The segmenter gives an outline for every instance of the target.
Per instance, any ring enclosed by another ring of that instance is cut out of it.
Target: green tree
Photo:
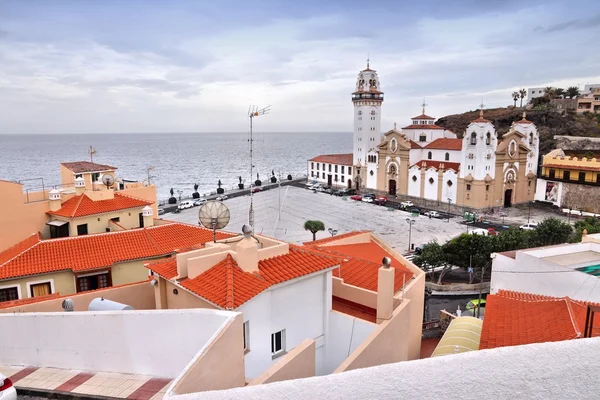
[[[516,107],[516,102],[518,101],[519,97],[519,92],[516,92],[516,91],[512,93],[512,97],[514,102],[514,107]]]
[[[572,87],[568,87],[565,93],[567,97],[571,98],[571,99],[579,97],[580,93],[579,88],[576,86],[570,86]]]
[[[578,232],[582,233],[584,229],[590,234],[600,233],[600,219],[595,217],[587,217],[583,220],[575,222],[575,228]]]
[[[538,224],[538,225],[535,231],[535,246],[546,246],[570,242],[569,241],[573,233],[573,228],[567,223],[555,218],[548,218]]]
[[[549,86],[550,87],[546,87],[545,90],[544,96],[550,99],[554,98],[554,88]]]
[[[535,242],[535,231],[521,230],[512,228],[501,232],[496,236],[494,246],[494,252],[501,252],[533,247]]]
[[[304,229],[311,232],[313,235],[313,241],[317,240],[316,239],[316,233],[319,231],[323,231],[325,230],[325,226],[323,222],[322,221],[314,220],[307,220],[304,224]]]
[[[425,244],[422,249],[421,253],[413,258],[413,263],[418,266],[430,275],[430,281],[433,282],[435,278],[435,270],[441,267],[446,267],[440,273],[438,279],[438,284],[441,284],[442,276],[451,268],[447,264],[443,246],[433,240],[432,242]]]
[[[565,90],[561,88],[555,88],[554,90],[554,94],[555,98],[563,98],[564,95],[565,97]]]
[[[519,90],[519,96],[521,100],[520,103],[520,107],[523,107],[523,100],[526,96],[527,94],[527,90],[523,88]],[[516,106],[516,103],[515,104]]]

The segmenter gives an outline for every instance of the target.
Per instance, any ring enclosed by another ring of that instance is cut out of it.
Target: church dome
[[[377,71],[370,69],[369,63],[367,60],[367,68],[359,72],[356,82],[355,91],[352,96],[352,100],[374,100],[383,101],[383,93],[381,89]]]

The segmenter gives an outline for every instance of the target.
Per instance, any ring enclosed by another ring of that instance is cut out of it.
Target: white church
[[[435,118],[425,114],[425,103],[419,116],[411,118],[411,124],[399,130],[395,126],[385,133],[381,133],[381,113],[384,97],[377,72],[371,69],[367,62],[367,68],[359,72],[352,98],[354,110],[353,153],[322,155],[315,157],[308,161],[309,180],[324,183],[332,187],[352,187],[362,192],[377,192],[400,198],[420,198],[475,208],[509,206],[533,200],[535,191],[539,152],[539,138],[536,126],[523,115],[522,119],[514,122],[507,133],[498,138],[492,122],[484,118],[483,109],[478,117],[469,124],[461,139],[456,134],[435,124]]]

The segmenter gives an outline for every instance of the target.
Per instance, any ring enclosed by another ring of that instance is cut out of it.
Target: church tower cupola
[[[366,69],[359,72],[356,83],[355,90],[352,94],[352,100],[354,107],[353,157],[353,163],[355,166],[366,167],[368,176],[376,177],[377,173],[376,169],[377,151],[377,147],[381,141],[381,108],[384,97],[377,72],[371,68],[368,59]],[[366,187],[370,186],[367,181]]]

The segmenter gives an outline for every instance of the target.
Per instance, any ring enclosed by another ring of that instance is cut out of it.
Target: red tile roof
[[[411,147],[411,149],[420,149],[423,147],[420,145],[416,142],[412,140],[409,140]]]
[[[75,162],[66,162],[61,164],[70,170],[75,173],[95,172],[104,171],[113,171],[117,169],[117,167],[90,162],[84,161],[79,161]]]
[[[127,209],[144,207],[153,204],[153,202],[128,196],[118,193],[114,193],[114,198],[102,200],[94,201],[85,194],[74,196],[61,204],[61,208],[55,211],[48,211],[46,214],[60,216],[68,218],[75,218]]]
[[[155,261],[147,264],[146,267],[155,273],[156,273],[164,278],[169,280],[174,278],[178,276],[177,265],[177,261],[175,257],[165,260]]]
[[[402,128],[404,130],[418,129],[425,130],[441,130],[445,129],[441,127],[434,124],[412,124]]]
[[[439,170],[442,164],[445,170],[451,169],[455,171],[459,171],[460,163],[444,161],[430,160],[422,160],[410,166],[417,166],[421,168],[425,167],[426,168],[433,168]]]
[[[344,259],[326,253],[300,246],[290,245],[289,253],[258,261],[258,271],[254,273],[244,272],[230,255],[222,261],[196,277],[191,279],[183,279],[179,284],[194,293],[218,306],[228,309],[235,309],[271,286],[320,271],[340,265]],[[162,275],[158,270],[161,264],[150,264],[148,268]],[[173,262],[169,260],[164,263]]]
[[[321,245],[332,242],[338,241],[338,240],[354,236],[361,234],[371,232],[367,230],[363,230],[365,231],[354,231],[341,234],[334,236],[328,237],[314,241],[305,242],[302,244],[307,245]]]
[[[454,138],[439,138],[426,145],[424,148],[429,149],[455,150],[462,150],[462,139]]]
[[[472,122],[479,123],[487,123],[492,121],[486,119],[481,116],[477,118],[472,121]]]
[[[486,304],[485,316],[481,336],[480,349],[536,343],[567,340],[581,337],[585,326],[587,307],[590,303],[574,300],[567,297],[557,298],[540,295],[501,290],[495,295],[487,295]],[[600,327],[600,321],[596,321],[593,328],[596,332]]]
[[[318,248],[329,253],[346,257],[348,260],[341,264],[340,268],[333,271],[333,276],[343,279],[344,283],[359,287],[373,291],[377,291],[378,275],[378,271],[382,264],[383,257],[389,257],[393,260],[391,265],[395,270],[395,282],[394,287],[396,292],[401,289],[403,282],[408,282],[413,277],[413,273],[398,260],[372,240],[367,243],[326,246]]]
[[[421,114],[421,115],[414,117],[410,118],[413,120],[419,119],[420,120],[426,119],[430,120],[434,120],[436,119],[432,117],[424,114]]]
[[[0,253],[0,280],[65,270],[83,271],[109,267],[116,263],[134,260],[166,256],[177,250],[208,242],[214,238],[211,230],[186,224],[174,223],[132,230],[46,240],[41,240],[38,233],[24,241]],[[229,233],[217,232],[217,240],[236,236]]]
[[[342,165],[353,166],[353,154],[331,154],[329,155],[320,155],[310,160],[310,161],[333,164]]]

